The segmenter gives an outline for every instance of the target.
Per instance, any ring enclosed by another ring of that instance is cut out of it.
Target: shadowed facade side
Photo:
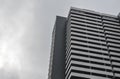
[[[50,65],[49,70],[48,79],[64,79],[65,77],[65,30],[66,32],[65,28],[66,30],[65,26],[66,22],[66,18],[64,17],[58,16],[57,15],[56,20],[52,36],[52,45],[51,52],[50,61]]]

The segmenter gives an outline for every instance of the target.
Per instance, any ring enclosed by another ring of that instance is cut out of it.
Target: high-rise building
[[[67,18],[63,17],[57,16],[55,26],[53,32],[52,42],[52,46],[50,58],[50,62],[49,75],[48,74],[49,79],[120,79],[120,13],[118,16],[101,13],[89,10],[71,7],[69,14]]]

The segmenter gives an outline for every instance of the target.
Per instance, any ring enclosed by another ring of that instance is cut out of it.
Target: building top
[[[120,14],[119,12],[118,17],[120,20]]]
[[[84,9],[73,7],[71,7],[71,11],[72,9],[75,10],[82,11],[83,12],[87,12],[92,14],[96,14],[100,16],[104,16],[112,18],[116,18],[117,19],[119,15],[120,18],[120,12],[118,16],[109,14],[97,12],[92,10]]]

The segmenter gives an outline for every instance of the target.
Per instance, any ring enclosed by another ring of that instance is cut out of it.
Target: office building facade
[[[97,12],[89,10],[77,8],[72,7],[67,18],[61,17],[57,17],[53,33],[52,46],[50,61],[49,75],[49,79],[120,79],[120,15],[116,16]]]

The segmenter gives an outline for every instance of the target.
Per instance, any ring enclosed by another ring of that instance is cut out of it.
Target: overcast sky
[[[111,14],[116,15],[120,12],[120,0],[0,0],[0,79],[47,79],[49,63],[49,58],[51,46],[51,39],[52,29],[54,25],[56,15],[64,16],[66,17],[71,6],[86,9],[94,10],[99,12]]]

